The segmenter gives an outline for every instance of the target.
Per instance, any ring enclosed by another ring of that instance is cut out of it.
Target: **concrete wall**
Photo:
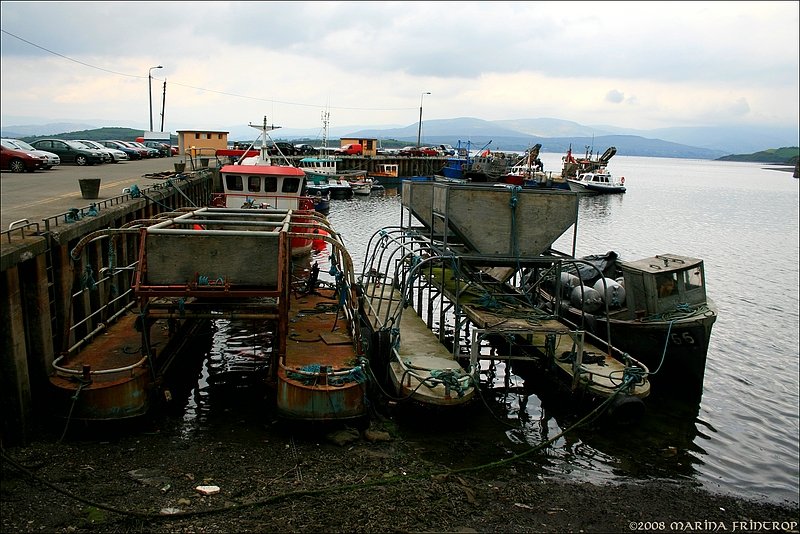
[[[91,239],[99,232],[138,220],[150,219],[162,212],[207,205],[212,191],[212,173],[206,172],[177,184],[183,194],[170,186],[146,191],[146,197],[128,198],[123,202],[110,202],[96,214],[70,223],[47,224],[48,230],[35,234],[17,231],[2,232],[0,245],[0,334],[2,349],[0,356],[0,406],[2,410],[2,441],[7,442],[26,442],[35,419],[48,416],[49,396],[49,378],[54,358],[84,337],[118,309],[133,300],[133,292],[121,299],[113,298],[130,289],[131,271],[118,271],[111,276],[108,267],[112,264],[118,268],[132,265],[138,258],[138,233],[125,234],[111,239]],[[82,251],[77,260],[72,260],[71,253],[77,246]]]

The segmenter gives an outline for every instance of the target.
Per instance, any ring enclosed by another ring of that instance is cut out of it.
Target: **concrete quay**
[[[25,441],[36,418],[49,414],[48,399],[49,376],[54,359],[94,333],[102,331],[109,317],[134,301],[132,290],[117,295],[114,288],[129,286],[131,273],[139,258],[139,233],[113,233],[129,222],[151,219],[164,212],[206,205],[213,190],[211,171],[188,172],[181,179],[147,178],[142,175],[175,170],[171,160],[167,158],[90,167],[63,166],[54,170],[19,174],[1,173],[3,231],[0,237],[0,357],[0,403],[3,407],[1,436],[5,442]],[[83,199],[78,181],[83,178],[99,178],[101,182],[98,199]],[[22,219],[29,221],[8,232],[8,224]],[[70,254],[81,243],[83,252],[77,260]],[[135,195],[121,191],[137,185],[141,194]],[[66,217],[72,207],[82,216]]]

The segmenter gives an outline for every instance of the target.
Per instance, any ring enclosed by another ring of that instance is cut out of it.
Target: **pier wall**
[[[181,180],[172,180],[50,217],[39,222],[30,222],[0,233],[0,293],[3,297],[0,307],[0,337],[3,343],[0,358],[0,403],[3,421],[1,438],[3,442],[26,442],[37,415],[48,415],[49,377],[54,359],[60,354],[78,347],[103,330],[108,319],[135,299],[130,286],[139,253],[139,235],[134,231],[109,237],[94,233],[155,217],[164,212],[208,205],[213,190],[212,171],[198,171]],[[77,247],[82,252],[76,261],[70,255]]]
[[[339,171],[365,170],[369,173],[376,172],[381,164],[397,164],[400,178],[416,176],[432,176],[440,173],[441,169],[445,166],[447,157],[410,157],[388,156],[337,156],[338,163],[337,167]],[[193,159],[188,157],[190,169],[199,169],[203,167],[198,158]],[[290,156],[286,158],[293,166],[299,166],[301,159],[305,156]],[[221,165],[223,161],[218,161],[217,166]]]

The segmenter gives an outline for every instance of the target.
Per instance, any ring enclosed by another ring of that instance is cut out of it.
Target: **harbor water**
[[[708,293],[718,306],[719,316],[712,333],[702,398],[689,402],[666,397],[650,398],[644,419],[630,428],[591,423],[564,435],[542,452],[514,464],[514,469],[538,470],[542,476],[605,484],[641,480],[682,481],[719,493],[783,503],[798,503],[800,425],[798,351],[799,255],[798,182],[790,173],[751,163],[615,156],[608,169],[625,178],[626,194],[580,198],[576,256],[616,251],[625,260],[669,253],[704,259]],[[462,415],[440,414],[439,419],[398,417],[398,430],[405,439],[416,441],[434,457],[451,458],[456,467],[486,463],[518,454],[568,428],[588,412],[585,406],[572,404],[545,383],[528,383],[498,365],[493,387]],[[198,379],[187,395],[182,414],[185,437],[218,432],[221,424],[258,424],[265,415],[262,408],[245,414],[242,408],[260,405],[252,400],[221,407],[212,403],[231,403],[231,395],[214,394],[213,371],[224,365],[225,354],[252,360],[249,365],[262,360],[261,341],[244,327],[218,321]],[[332,201],[328,220],[342,235],[359,273],[370,236],[382,227],[401,225],[401,203],[396,191],[388,190],[386,196]],[[546,170],[560,170],[560,154],[540,154]],[[557,249],[571,253],[572,231],[556,242]],[[320,254],[313,259],[323,264],[327,259]]]

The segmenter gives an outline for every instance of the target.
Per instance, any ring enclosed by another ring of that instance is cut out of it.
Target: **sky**
[[[422,106],[425,120],[473,117],[485,120],[555,118],[584,124],[646,129],[667,127],[745,125],[798,127],[800,2],[464,2],[12,2],[0,2],[0,104],[3,126],[72,120],[117,122],[119,126],[150,128],[148,87],[152,86],[153,129],[160,130],[162,97],[164,101],[164,130],[221,129],[267,119],[288,128],[320,128],[323,110],[329,112],[331,126],[405,126],[417,123]]]

